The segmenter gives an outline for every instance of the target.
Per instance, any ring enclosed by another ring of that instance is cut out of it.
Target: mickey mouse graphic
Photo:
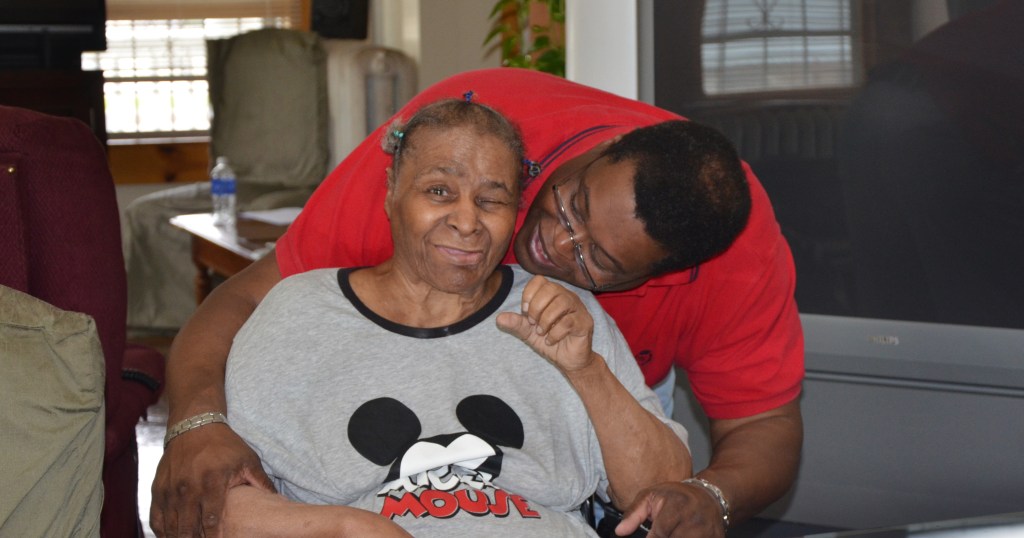
[[[466,431],[449,432],[421,438],[422,426],[415,412],[396,399],[387,397],[376,398],[360,405],[349,420],[348,429],[349,440],[358,453],[376,465],[391,467],[379,495],[386,497],[381,513],[390,518],[411,514],[417,517],[451,517],[460,511],[479,516],[490,514],[504,518],[515,507],[523,517],[540,517],[523,498],[494,487],[491,481],[501,473],[503,453],[500,447],[523,448],[524,430],[520,417],[506,402],[492,395],[473,395],[465,398],[456,405],[456,416]]]

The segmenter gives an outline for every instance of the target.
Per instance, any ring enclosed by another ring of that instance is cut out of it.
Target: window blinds
[[[288,18],[294,21],[301,21],[305,5],[309,4],[309,0],[107,0],[107,20],[195,19],[252,17],[265,18]]]
[[[853,34],[850,0],[706,0],[702,31],[702,58],[705,94],[719,94],[846,86],[853,84],[852,51]]]
[[[99,53],[83,53],[82,69],[103,71],[106,82],[104,87],[107,130],[112,139],[192,136],[205,134],[209,128],[208,86],[206,80],[206,40],[223,38],[266,27],[303,27],[303,15],[310,0],[107,0],[107,50]]]

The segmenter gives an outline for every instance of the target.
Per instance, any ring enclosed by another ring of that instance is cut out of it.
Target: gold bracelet
[[[722,491],[715,485],[701,478],[694,477],[683,480],[682,483],[687,484],[694,484],[700,486],[714,497],[719,504],[722,511],[722,520],[725,529],[728,530],[730,523],[730,509],[729,504]]]
[[[168,428],[164,441],[164,448],[166,449],[170,441],[176,437],[190,430],[214,423],[223,423],[227,424],[227,418],[223,413],[217,412],[206,412],[186,419],[179,422]]]

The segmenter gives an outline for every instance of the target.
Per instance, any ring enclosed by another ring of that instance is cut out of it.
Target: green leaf
[[[491,19],[493,18],[501,12],[509,5],[516,0],[498,0],[494,6],[488,18]]]
[[[488,54],[500,49],[502,65],[506,66],[533,69],[554,74],[565,77],[565,47],[551,39],[552,25],[529,25],[530,4],[536,2],[546,7],[553,23],[564,24],[565,18],[564,0],[497,0],[488,18],[493,19],[491,28],[484,41],[484,46],[489,45]],[[514,8],[515,20],[498,17],[504,10]],[[522,29],[529,28],[532,36],[532,43],[525,43]],[[540,50],[545,52],[535,56],[530,54]]]
[[[538,69],[547,72],[564,76],[565,63],[564,50],[550,49],[538,57],[536,62]]]
[[[547,3],[552,21],[564,23],[565,19],[565,11],[564,0],[548,0]]]
[[[502,58],[508,58],[516,55],[516,49],[520,48],[519,45],[519,39],[515,36],[510,36],[503,40],[502,41]]]
[[[521,26],[525,26],[529,18],[529,0],[518,2],[517,10],[518,18],[520,22]]]
[[[505,30],[500,26],[495,26],[487,35],[483,41],[482,45],[486,45],[489,43],[497,36],[501,35]]]

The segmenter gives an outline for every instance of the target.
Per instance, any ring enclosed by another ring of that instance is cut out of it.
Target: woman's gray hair
[[[397,119],[388,126],[381,140],[382,150],[393,157],[392,169],[396,175],[404,155],[414,149],[417,132],[424,128],[448,129],[463,126],[473,127],[479,134],[495,136],[507,146],[514,155],[517,168],[517,174],[521,184],[524,175],[522,164],[525,158],[525,147],[517,127],[495,109],[471,100],[450,98],[434,102],[421,108],[407,121]]]

